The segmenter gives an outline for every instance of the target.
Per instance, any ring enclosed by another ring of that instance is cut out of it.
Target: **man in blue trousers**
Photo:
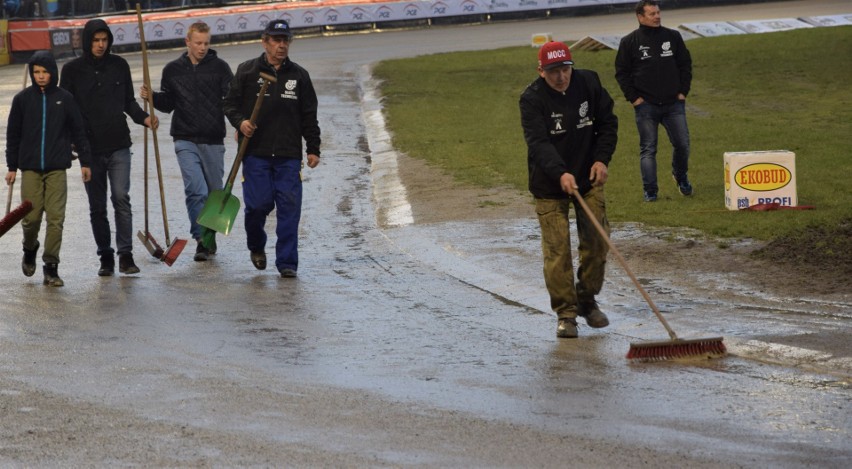
[[[302,191],[301,173],[303,152],[307,154],[306,160],[309,168],[315,168],[320,162],[320,130],[317,119],[317,96],[308,72],[289,58],[289,48],[293,35],[286,20],[278,19],[269,22],[262,35],[263,52],[259,57],[239,64],[224,103],[225,116],[239,132],[241,138],[250,137],[243,161],[243,193],[245,209],[245,226],[251,261],[258,270],[264,270],[267,264],[265,250],[267,236],[264,228],[267,216],[275,209],[277,218],[275,254],[275,266],[282,277],[296,277],[298,268],[298,230],[301,213]],[[269,85],[255,124],[250,123],[250,117],[262,83],[261,72],[274,76],[278,81]]]

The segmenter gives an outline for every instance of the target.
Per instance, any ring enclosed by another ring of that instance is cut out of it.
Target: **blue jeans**
[[[193,239],[200,240],[202,233],[202,227],[196,221],[205,204],[210,191],[222,190],[223,186],[225,148],[223,144],[216,145],[198,144],[184,140],[176,140],[174,143],[177,160],[181,170],[184,187],[186,207],[190,222],[190,231]]]
[[[85,186],[88,197],[90,209],[90,220],[97,248],[98,255],[113,255],[115,252],[111,246],[111,232],[107,208],[107,183],[111,190],[111,200],[114,211],[116,230],[116,247],[119,254],[132,252],[132,215],[129,191],[130,187],[131,153],[129,148],[123,148],[110,153],[92,155],[91,172],[91,179]]]
[[[298,270],[298,231],[301,213],[302,194],[301,167],[301,159],[270,158],[247,155],[243,161],[243,187],[245,223],[248,249],[253,252],[264,252],[267,240],[265,225],[267,216],[275,209],[277,218],[276,233],[277,237],[275,267],[279,270],[286,268]]]
[[[684,101],[666,105],[659,105],[644,103],[634,108],[640,143],[640,167],[644,192],[658,193],[656,156],[657,154],[658,128],[661,123],[666,130],[670,141],[673,147],[672,162],[672,173],[678,181],[687,180],[688,164],[690,149],[690,141],[686,118]]]

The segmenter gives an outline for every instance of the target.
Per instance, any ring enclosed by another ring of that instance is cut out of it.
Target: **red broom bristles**
[[[169,266],[171,267],[185,247],[187,243],[186,239],[181,239],[175,238],[171,245],[167,248],[161,260]]]
[[[723,356],[727,353],[722,337],[716,338],[685,340],[676,340],[661,342],[635,343],[631,343],[626,358],[641,361],[658,361],[683,358],[714,358]]]
[[[16,224],[22,220],[33,208],[32,203],[28,200],[24,200],[18,207],[8,213],[0,222],[0,238]]]

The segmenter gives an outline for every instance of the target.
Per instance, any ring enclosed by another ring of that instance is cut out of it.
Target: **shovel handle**
[[[609,247],[612,252],[652,310],[667,331],[672,340],[678,340],[677,336],[657,307],[649,295],[632,272],[627,263],[609,237],[604,229],[600,224],[580,194],[578,190],[574,190],[571,195],[578,201],[588,218]]]
[[[255,123],[265,94],[270,83],[276,83],[277,81],[276,77],[260,71],[260,76],[263,80],[263,82],[254,105],[249,121],[253,126]],[[227,183],[229,186],[233,186],[235,180],[249,141],[250,137],[244,135],[240,144],[237,155],[232,165],[232,167],[228,177]]]

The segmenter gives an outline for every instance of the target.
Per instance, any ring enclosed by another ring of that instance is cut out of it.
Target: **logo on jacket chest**
[[[281,95],[281,98],[286,99],[290,99],[297,100],[298,98],[296,90],[297,86],[297,80],[291,79],[292,80],[287,80],[284,86],[284,91]]]
[[[551,115],[552,124],[550,132],[551,135],[563,135],[566,131],[563,126],[564,115],[560,113],[552,112]]]
[[[591,119],[588,115],[589,105],[588,101],[584,101],[579,108],[579,120],[576,128],[579,129],[593,124]]]
[[[659,57],[670,57],[674,55],[671,45],[671,41],[667,41],[663,43],[662,42]],[[651,52],[651,46],[646,46],[640,45],[639,48],[640,60],[646,60],[652,58]]]

